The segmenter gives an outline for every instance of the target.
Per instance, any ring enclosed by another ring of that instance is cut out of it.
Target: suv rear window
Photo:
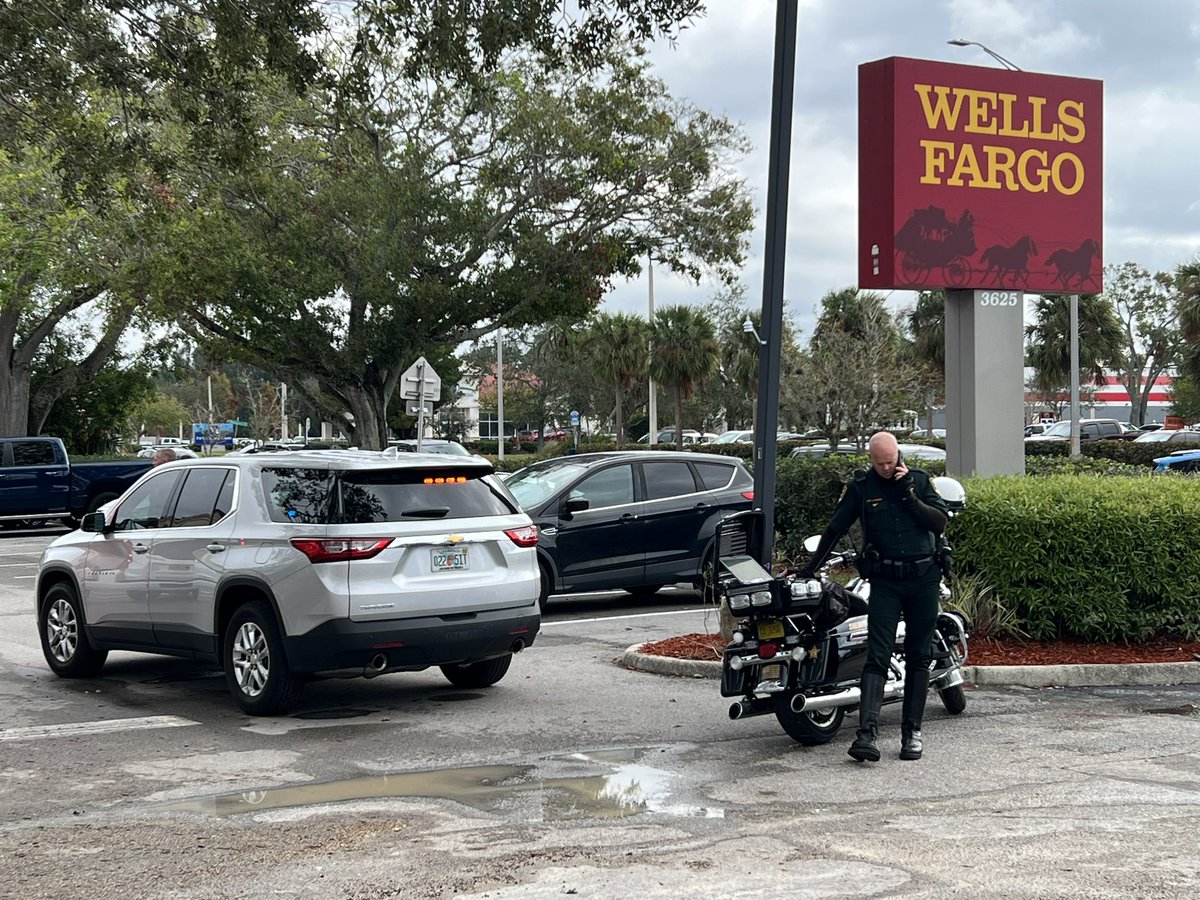
[[[329,520],[332,478],[332,471],[323,469],[279,468],[265,468],[262,473],[262,482],[269,501],[269,510],[272,521],[306,524],[327,524]]]
[[[488,473],[475,469],[437,468],[340,471],[280,467],[263,469],[262,481],[268,497],[271,521],[310,524],[348,523],[357,524],[385,522],[466,518],[480,516],[510,515],[519,510],[505,497],[503,487],[489,483]]]
[[[444,469],[401,469],[366,471],[349,471],[341,473],[341,522],[355,524],[427,519],[449,519],[509,515],[518,511],[486,480],[486,474],[478,470]]]

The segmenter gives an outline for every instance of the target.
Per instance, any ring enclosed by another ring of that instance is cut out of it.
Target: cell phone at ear
[[[897,467],[904,463],[904,458],[902,452],[898,450],[896,464]]]

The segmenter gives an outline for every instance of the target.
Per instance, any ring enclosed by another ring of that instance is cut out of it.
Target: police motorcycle
[[[852,547],[835,553],[820,567],[819,578],[808,580],[789,574],[774,577],[756,561],[762,558],[763,511],[751,510],[730,515],[717,526],[717,590],[737,623],[732,640],[723,653],[721,688],[722,697],[736,697],[727,714],[734,720],[773,713],[786,733],[803,746],[826,744],[838,733],[847,712],[858,708],[860,696],[859,684],[867,656],[870,581],[858,575],[843,586],[827,577],[832,568],[855,564],[859,552]],[[961,714],[966,707],[962,671],[968,655],[969,620],[961,612],[939,611],[933,641],[929,684],[950,714]],[[904,622],[900,622],[884,691],[884,704],[901,702],[904,695]],[[957,480],[939,476],[933,482],[953,514],[965,506],[965,493]],[[950,548],[945,544],[938,547],[944,575],[949,572]],[[805,548],[814,551],[820,535],[806,539]],[[941,589],[943,604],[950,596],[944,576]]]

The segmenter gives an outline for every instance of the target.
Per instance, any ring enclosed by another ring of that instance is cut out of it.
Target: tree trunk
[[[675,409],[675,437],[676,449],[683,450],[682,418],[683,420],[683,401],[681,389],[677,386],[674,391]]]
[[[0,365],[0,398],[4,399],[0,406],[0,437],[20,437],[28,434],[30,395],[30,373],[28,367],[14,366],[11,359],[11,348],[3,348],[9,351],[9,358],[4,365]]]
[[[625,442],[622,403],[622,394],[620,382],[617,382],[615,392],[615,429],[617,446],[619,446]],[[654,440],[652,435],[651,440]]]
[[[386,445],[386,425],[384,407],[378,393],[362,387],[347,388],[346,394],[351,413],[355,420],[353,432],[355,442],[361,450],[382,450]]]

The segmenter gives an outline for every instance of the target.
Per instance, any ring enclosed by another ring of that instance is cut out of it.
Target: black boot
[[[906,668],[905,679],[905,689],[903,701],[902,738],[900,756],[901,760],[918,760],[922,757],[923,745],[921,727],[928,690],[929,670],[923,667],[914,671]]]
[[[846,752],[857,761],[878,761],[881,755],[876,742],[878,718],[883,698],[885,677],[875,673],[864,673],[861,680],[860,689],[859,725],[855,740]]]

